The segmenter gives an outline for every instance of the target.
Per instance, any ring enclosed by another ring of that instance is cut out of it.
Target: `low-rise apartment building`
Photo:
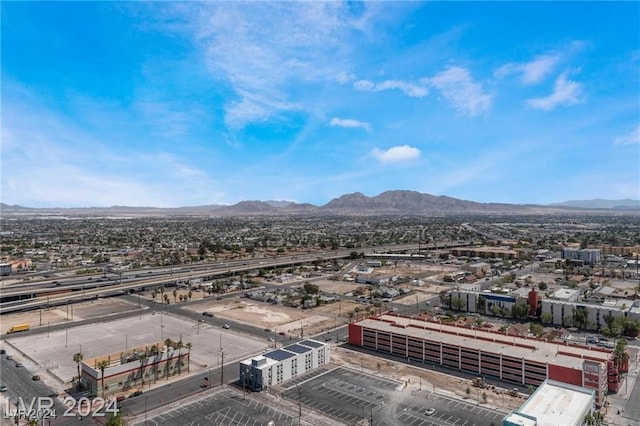
[[[276,385],[327,364],[330,362],[330,345],[311,339],[307,339],[278,349],[273,350],[252,358],[244,360],[239,363],[240,377],[240,383],[245,387],[255,391],[260,391],[271,386]]]

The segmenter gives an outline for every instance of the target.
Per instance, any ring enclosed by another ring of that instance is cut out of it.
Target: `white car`
[[[228,324],[224,324],[223,327],[225,329],[229,329],[230,327],[230,325]]]
[[[436,410],[434,408],[430,408],[425,411],[425,415],[430,416],[434,414]]]

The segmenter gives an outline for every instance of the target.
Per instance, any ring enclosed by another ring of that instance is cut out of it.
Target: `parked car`
[[[8,389],[6,385],[0,385],[0,392],[6,392]]]
[[[0,349],[0,354],[5,354],[6,352],[6,350],[4,349]]]
[[[139,396],[143,394],[143,391],[139,390],[136,391],[129,395],[129,398],[133,398]]]
[[[8,360],[12,360],[13,358],[13,356],[11,355],[7,355],[6,358]]]
[[[214,317],[214,314],[210,312],[206,312],[206,311],[201,315],[209,317]]]
[[[38,375],[33,375],[32,378],[33,381],[38,381],[40,380],[40,376]]]
[[[224,324],[223,327],[225,329],[229,329],[230,327],[230,325],[228,324]]]
[[[23,367],[23,364],[20,362],[19,362],[15,364],[15,368],[16,367],[20,368]]]
[[[430,408],[425,411],[425,415],[430,416],[434,414],[436,410],[434,408]]]

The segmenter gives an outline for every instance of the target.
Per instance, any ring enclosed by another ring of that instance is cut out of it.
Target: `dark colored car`
[[[133,398],[139,396],[143,394],[143,391],[139,390],[136,391],[129,395],[129,398]]]
[[[40,376],[38,375],[33,375],[32,378],[33,381],[38,381],[40,380]]]
[[[203,315],[209,317],[214,317],[214,314],[209,312],[203,312],[202,316]]]

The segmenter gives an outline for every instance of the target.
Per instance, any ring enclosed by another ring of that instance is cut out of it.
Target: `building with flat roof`
[[[429,364],[465,371],[475,375],[489,377],[524,386],[538,386],[547,379],[589,388],[595,391],[597,405],[601,404],[609,388],[608,369],[612,354],[609,349],[564,343],[549,342],[532,338],[511,336],[478,328],[474,329],[385,313],[381,315],[369,317],[349,324],[349,343],[358,346]]]
[[[273,350],[252,358],[244,360],[239,363],[240,375],[240,383],[254,391],[260,391],[270,386],[279,384],[285,381],[329,363],[330,359],[330,346],[325,343],[310,339],[306,339],[282,348]]]
[[[519,409],[508,414],[502,421],[502,426],[579,426],[583,425],[585,417],[594,407],[595,399],[595,392],[589,389],[551,380],[545,380],[525,403]]]
[[[111,394],[143,386],[148,383],[183,372],[188,372],[190,359],[189,349],[180,342],[172,342],[168,338],[167,341],[149,345],[84,360],[81,364],[81,384],[93,394],[102,396]],[[164,342],[172,344],[168,345]]]

